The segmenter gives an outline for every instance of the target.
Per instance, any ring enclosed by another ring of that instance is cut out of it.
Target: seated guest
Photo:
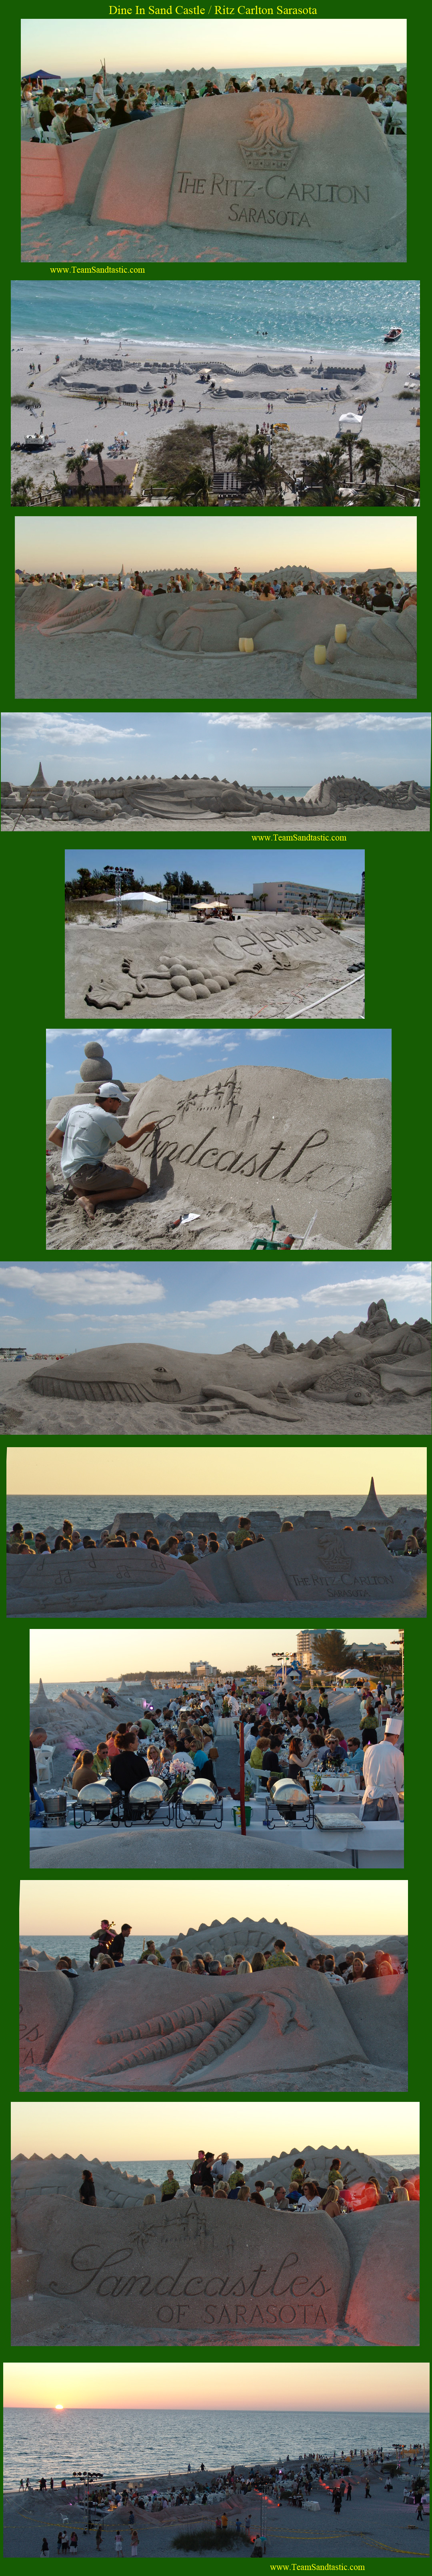
[[[138,91],[137,98],[132,107],[130,122],[143,121],[151,117],[153,112],[152,108],[149,102],[147,90],[141,86]]]
[[[74,1795],[78,1794],[81,1789],[98,1781],[99,1777],[98,1767],[93,1755],[90,1751],[84,1749],[80,1753],[75,1763],[72,1775],[72,1790]]]
[[[110,1769],[112,1784],[127,1795],[132,1787],[139,1781],[149,1778],[149,1767],[142,1753],[138,1751],[138,1732],[130,1726],[117,1731],[115,1739],[115,1752],[111,1759]]]

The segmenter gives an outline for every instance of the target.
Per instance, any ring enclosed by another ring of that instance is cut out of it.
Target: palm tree
[[[195,506],[208,507],[211,488],[210,480],[203,468],[196,466],[185,479],[173,487],[172,496],[173,500],[183,506]]]
[[[202,433],[203,437],[209,440],[211,448],[213,468],[213,474],[216,475],[216,464],[214,440],[217,433],[215,424],[209,424]]]
[[[103,442],[94,442],[89,450],[89,454],[97,457],[101,479],[103,493],[106,498],[106,487],[102,459],[102,454]]]
[[[347,448],[349,460],[349,475],[350,485],[352,488],[353,482],[352,457],[353,440],[351,431],[345,431],[340,437],[338,441],[339,453]]]
[[[333,506],[336,496],[338,473],[338,451],[333,449],[332,451],[318,454],[316,458],[302,458],[302,465],[303,480],[307,490],[311,490],[316,483],[320,483],[322,501],[325,506]]]
[[[69,474],[76,473],[78,483],[79,497],[81,497],[81,493],[83,482],[83,472],[84,458],[81,451],[79,454],[68,457],[68,466]]]
[[[18,508],[27,507],[32,504],[36,496],[36,488],[33,477],[21,473],[11,488],[11,499],[12,505]]]
[[[275,495],[280,486],[280,471],[272,456],[269,456],[264,433],[254,433],[251,443],[246,437],[245,448],[244,489],[246,496],[255,491],[262,506],[265,506],[268,494]]]
[[[382,460],[382,450],[378,447],[374,447],[366,438],[361,444],[360,465],[363,484],[368,473],[373,473],[375,488],[379,485]]]

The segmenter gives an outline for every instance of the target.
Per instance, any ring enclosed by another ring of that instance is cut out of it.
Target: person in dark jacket
[[[93,2177],[90,2169],[83,2169],[82,2180],[79,2193],[80,2202],[87,2206],[96,2206],[96,2197]]]

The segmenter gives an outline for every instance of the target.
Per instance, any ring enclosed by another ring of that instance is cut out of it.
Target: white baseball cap
[[[387,1717],[385,1729],[385,1735],[389,1734],[399,1736],[403,1730],[403,1719],[392,1714]]]
[[[102,1083],[99,1087],[99,1098],[102,1099],[112,1097],[122,1100],[125,1096],[123,1086],[120,1087],[115,1081]]]

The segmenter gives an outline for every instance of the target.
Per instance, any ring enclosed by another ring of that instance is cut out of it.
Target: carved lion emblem
[[[247,119],[247,138],[239,145],[241,156],[249,169],[267,173],[273,169],[286,172],[287,166],[286,154],[289,150],[291,166],[298,147],[292,140],[292,131],[294,123],[294,108],[290,101],[276,97],[259,98],[250,108]]]

